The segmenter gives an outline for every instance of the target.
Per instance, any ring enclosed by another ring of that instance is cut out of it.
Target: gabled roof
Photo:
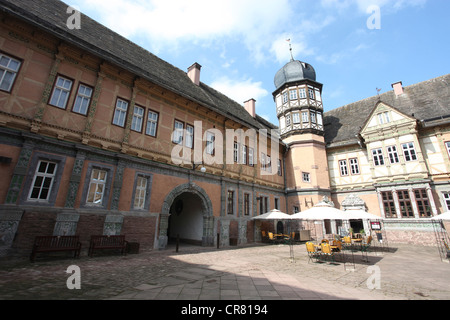
[[[425,124],[439,124],[439,120],[450,120],[450,74],[449,74],[406,87],[403,94],[396,96],[393,90],[388,92],[346,105],[328,112],[324,113],[325,140],[328,146],[336,146],[345,145],[359,142],[357,136],[370,115],[376,104],[380,101],[396,109],[406,115],[412,117]]]
[[[0,10],[7,12],[24,20],[75,46],[79,47],[98,56],[162,87],[249,127],[259,129],[271,129],[275,125],[270,125],[265,121],[259,121],[260,118],[254,118],[247,112],[243,106],[203,83],[198,86],[191,81],[185,72],[170,64],[83,14],[81,16],[81,29],[70,30],[66,25],[68,17],[67,11],[68,5],[58,0],[0,0]]]

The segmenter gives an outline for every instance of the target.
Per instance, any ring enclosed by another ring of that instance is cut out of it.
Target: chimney
[[[247,100],[249,101],[244,102],[244,106],[248,113],[254,118],[256,117],[255,106],[255,104],[256,100],[252,98],[253,99]]]
[[[392,86],[394,90],[395,95],[398,96],[404,93],[402,85],[402,84],[401,80],[400,82],[395,82],[397,83],[392,84]]]
[[[196,63],[193,64],[193,65],[188,68],[188,72],[187,74],[191,81],[198,86],[200,83],[200,71],[202,66],[200,64]]]

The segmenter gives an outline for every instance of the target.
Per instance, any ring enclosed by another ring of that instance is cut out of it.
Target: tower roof
[[[316,81],[316,73],[314,69],[310,64],[296,60],[292,60],[288,63],[276,73],[274,80],[275,87],[278,89],[284,85],[284,84],[303,80],[307,79],[311,80]]]

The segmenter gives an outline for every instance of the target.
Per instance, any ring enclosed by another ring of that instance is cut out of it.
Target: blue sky
[[[450,18],[450,1],[443,0],[135,0],[66,0],[67,4],[78,7],[82,12],[180,69],[186,71],[195,61],[202,65],[201,81],[220,91],[241,104],[251,98],[256,99],[256,113],[278,125],[272,94],[274,87],[273,80],[277,71],[290,60],[289,44],[286,40],[291,39],[294,58],[312,64],[316,71],[318,82],[324,83],[323,98],[325,111],[333,109],[377,94],[377,87],[383,92],[392,90],[391,84],[400,81],[406,86],[447,74],[450,70]],[[378,23],[379,29],[368,28],[368,22]],[[380,21],[375,14],[374,8],[379,8]]]

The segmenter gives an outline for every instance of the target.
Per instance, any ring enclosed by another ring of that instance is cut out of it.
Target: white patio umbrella
[[[349,215],[349,218],[347,219],[351,219],[360,220],[358,219],[365,220],[384,220],[384,218],[380,216],[373,214],[370,213],[363,210],[350,209],[350,210],[345,211],[345,214]]]
[[[292,216],[282,212],[276,209],[274,209],[262,215],[257,216],[250,218],[253,220],[286,220],[291,219]]]
[[[326,219],[335,220],[345,220],[352,219],[343,211],[335,208],[330,204],[322,202],[312,208],[295,214],[291,216],[292,219],[311,220],[328,220]]]
[[[448,211],[432,218],[430,219],[433,220],[450,220],[450,211]]]

